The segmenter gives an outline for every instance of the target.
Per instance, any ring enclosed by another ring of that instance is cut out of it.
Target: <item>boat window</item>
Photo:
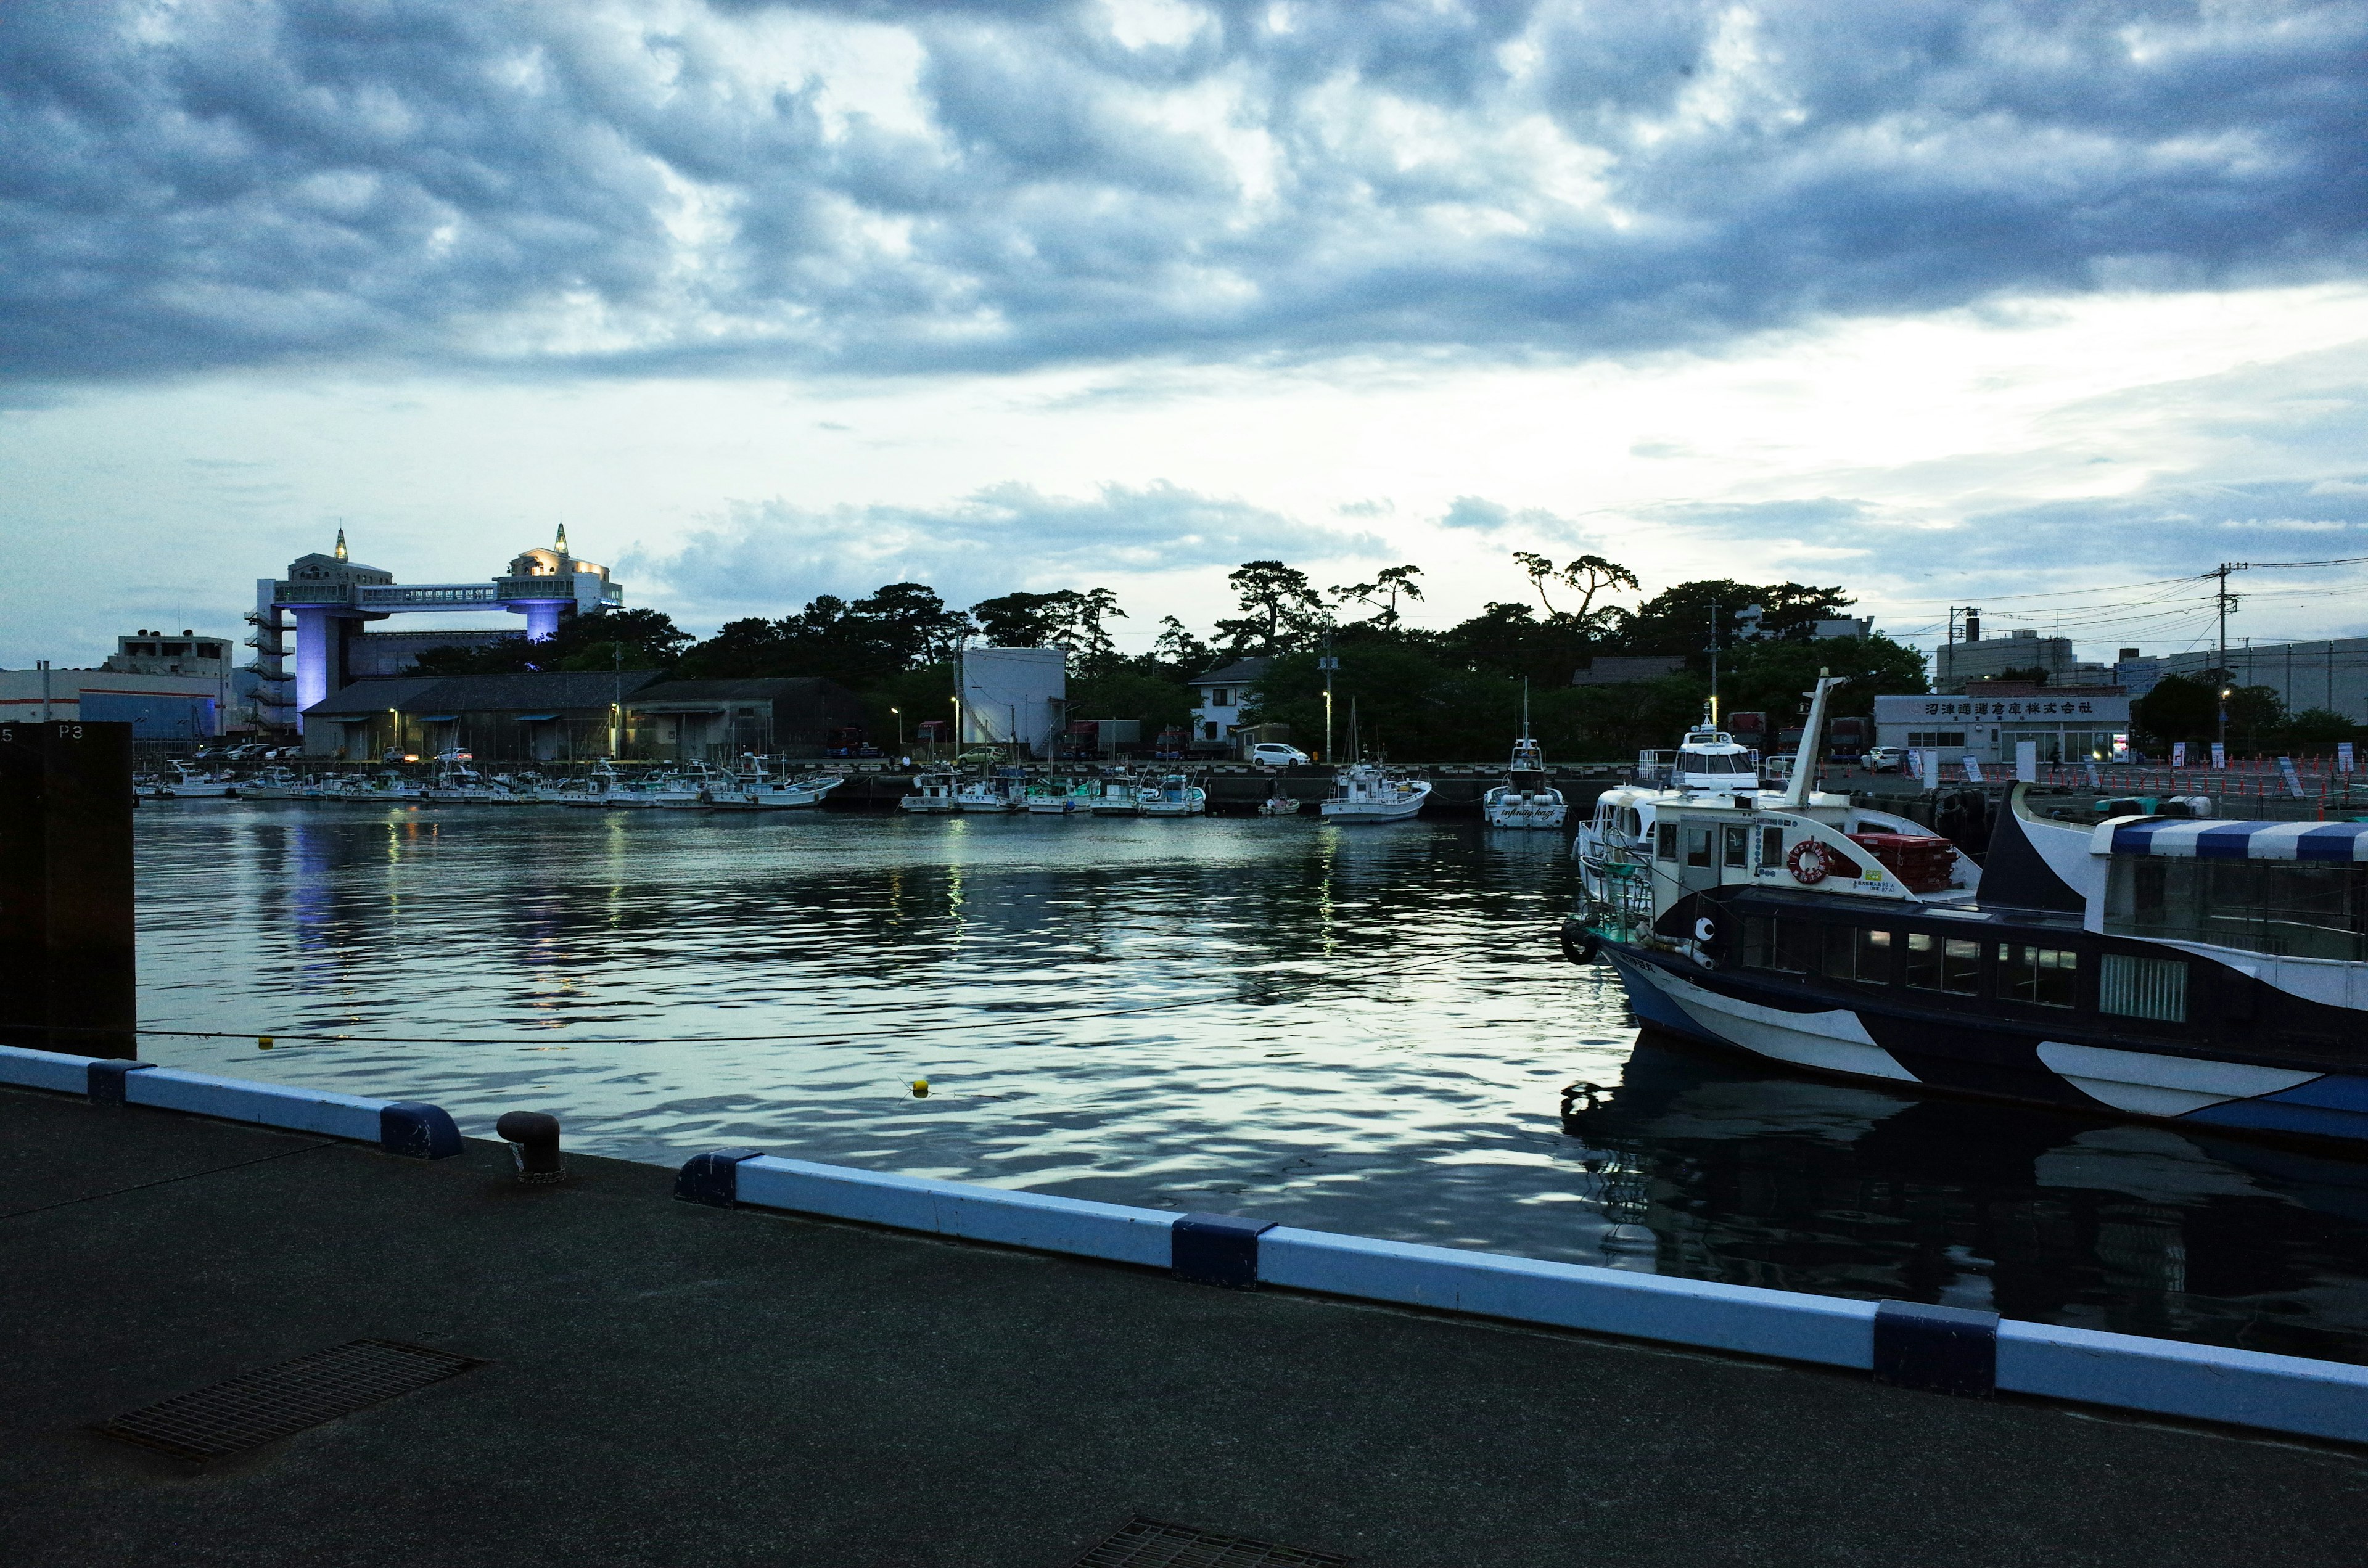
[[[1774,968],[1781,972],[1805,974],[1816,971],[1820,927],[1811,923],[1796,920],[1777,921]]]
[[[1633,807],[1621,809],[1622,830],[1633,839],[1642,832],[1641,814]]]
[[[1761,842],[1759,859],[1761,867],[1773,868],[1781,866],[1785,862],[1784,830],[1780,826],[1764,826],[1760,829]]]
[[[2068,1008],[2077,1006],[2078,956],[2077,950],[2001,943],[1998,945],[1998,994],[2009,999],[2038,1005]]]
[[[1741,826],[1727,826],[1723,829],[1723,862],[1725,867],[1743,868],[1748,866],[1748,837],[1747,829]]]
[[[1712,830],[1709,826],[1689,825],[1685,828],[1686,846],[1686,865],[1695,868],[1710,868],[1713,864]]]
[[[1910,933],[1907,937],[1906,983],[1909,987],[1970,995],[1978,994],[1980,944],[1972,938],[1943,937],[1929,933]]]
[[[1771,969],[1778,967],[1775,942],[1776,922],[1767,917],[1747,917],[1743,922],[1740,962],[1747,968]]]
[[[1656,858],[1674,861],[1677,858],[1677,827],[1675,824],[1663,823],[1656,824]]]
[[[1889,930],[1841,926],[1827,928],[1826,951],[1826,972],[1834,978],[1857,981],[1867,983],[1886,984],[1891,982],[1894,934]]]
[[[2200,942],[2276,955],[2357,961],[2368,960],[2368,866],[2268,860],[2211,860],[2160,858],[2115,858],[2109,875],[2103,928],[2110,934]]]
[[[2182,960],[2148,958],[2124,954],[2108,954],[2101,957],[2098,1007],[2103,1013],[2173,1023],[2185,1022],[2188,963]]]

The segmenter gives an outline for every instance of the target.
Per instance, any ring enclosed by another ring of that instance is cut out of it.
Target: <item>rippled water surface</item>
[[[726,1143],[922,1175],[1837,1294],[1991,1304],[2009,1315],[2368,1360],[2368,1167],[2228,1141],[1792,1078],[1637,1034],[1610,971],[1562,964],[1552,934],[1572,890],[1565,838],[1441,822],[1340,830],[1312,818],[1153,821],[358,806],[168,802],[139,812],[143,1025],[225,1031],[233,1040],[150,1039],[142,1056],[179,1065],[442,1104],[479,1137],[506,1108],[556,1111],[574,1148],[669,1164]]]

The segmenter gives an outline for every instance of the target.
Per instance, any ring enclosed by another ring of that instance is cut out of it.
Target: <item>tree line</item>
[[[1443,629],[1420,624],[1424,573],[1411,562],[1381,570],[1365,581],[1321,586],[1304,572],[1276,559],[1247,562],[1229,574],[1236,613],[1216,619],[1205,640],[1172,615],[1163,616],[1145,653],[1121,653],[1113,627],[1132,618],[1109,588],[1009,593],[957,609],[926,584],[891,583],[859,599],[819,595],[792,615],[739,619],[698,641],[661,612],[641,608],[568,619],[552,642],[432,650],[417,661],[422,674],[660,668],[685,678],[827,676],[863,695],[875,737],[893,741],[900,714],[908,740],[919,721],[951,715],[951,662],[964,642],[1067,650],[1071,716],[1139,720],[1146,736],[1186,724],[1198,696],[1189,680],[1216,665],[1251,656],[1271,659],[1252,721],[1287,722],[1298,744],[1316,750],[1323,735],[1321,657],[1336,657],[1337,750],[1345,750],[1351,707],[1364,747],[1406,761],[1490,757],[1507,748],[1527,699],[1534,731],[1555,756],[1606,758],[1668,744],[1702,711],[1715,643],[1724,710],[1761,710],[1774,728],[1797,720],[1820,666],[1850,677],[1838,711],[1870,713],[1874,694],[1926,691],[1924,655],[1883,635],[1810,642],[1816,622],[1842,616],[1854,602],[1841,587],[1697,579],[1645,597],[1633,571],[1597,554],[1561,562],[1524,551],[1511,554],[1508,583],[1520,593]],[[1656,654],[1679,661],[1668,675],[1618,686],[1573,686],[1574,674],[1599,657]],[[1756,637],[1743,613],[1758,607]]]

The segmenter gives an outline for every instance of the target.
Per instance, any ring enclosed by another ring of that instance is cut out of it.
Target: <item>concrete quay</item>
[[[2368,1503],[2368,1452],[2003,1399],[1955,1400],[1824,1371],[1297,1295],[1196,1287],[1151,1271],[674,1200],[673,1170],[571,1154],[565,1184],[520,1186],[505,1145],[470,1142],[457,1159],[404,1160],[353,1142],[20,1090],[0,1090],[0,1218],[9,1288],[0,1294],[0,1534],[13,1561],[48,1564],[926,1564],[1061,1568],[1136,1514],[1392,1564],[2154,1564],[2211,1555],[2274,1565],[2354,1562]],[[397,1339],[485,1359],[465,1374],[203,1468],[102,1438],[93,1428],[109,1416],[348,1340]]]

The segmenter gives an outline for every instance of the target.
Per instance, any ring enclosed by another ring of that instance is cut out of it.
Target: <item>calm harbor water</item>
[[[1561,963],[1553,935],[1573,881],[1564,837],[1442,822],[1341,830],[1310,818],[1171,822],[184,801],[138,812],[143,1025],[232,1033],[232,1040],[150,1039],[142,1056],[175,1065],[443,1104],[477,1137],[507,1108],[556,1111],[573,1148],[668,1164],[727,1143],[873,1168],[1825,1293],[1990,1305],[2012,1316],[2368,1361],[2368,1165],[2144,1127],[1808,1082],[1637,1033],[1610,971]]]

